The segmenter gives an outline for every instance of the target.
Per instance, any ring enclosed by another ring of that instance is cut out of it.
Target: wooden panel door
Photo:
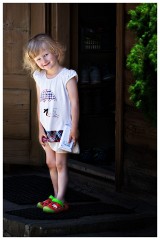
[[[4,88],[3,93],[3,120],[4,152],[4,163],[9,164],[33,164],[39,165],[43,163],[43,152],[38,142],[38,137],[36,105],[36,93],[34,80],[23,70],[23,47],[30,37],[37,33],[45,31],[45,4],[14,3],[3,3],[4,29],[3,49],[4,55],[4,67],[3,71],[4,75],[3,84]],[[37,16],[42,16],[39,18],[35,17]]]

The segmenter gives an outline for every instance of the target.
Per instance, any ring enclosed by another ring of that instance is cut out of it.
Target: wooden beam
[[[123,92],[123,87],[124,85],[123,78],[124,50],[124,4],[118,2],[117,7],[117,15],[116,36],[116,115],[115,136],[115,147],[116,151],[115,156],[115,169],[116,189],[118,191],[120,191],[122,183],[123,177],[123,170],[122,166],[123,156],[123,105],[124,101]]]
[[[68,3],[54,3],[52,4],[51,5],[51,28],[50,32],[52,37],[61,43],[66,46],[67,51],[66,52],[64,64],[64,66],[69,68],[70,66],[70,4]]]
[[[71,15],[70,24],[71,30],[70,43],[70,47],[71,57],[70,62],[71,68],[76,70],[77,72],[78,70],[78,42],[79,38],[78,33],[78,3],[74,3],[70,4],[71,6],[71,13],[70,17]]]

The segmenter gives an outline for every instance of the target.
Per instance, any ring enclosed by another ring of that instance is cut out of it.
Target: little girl
[[[76,71],[62,67],[62,64],[64,57],[65,48],[46,34],[38,34],[29,41],[25,49],[24,56],[24,67],[29,70],[30,70],[36,83],[37,91],[37,109],[39,124],[39,141],[46,153],[46,163],[48,166],[54,190],[54,196],[50,195],[48,199],[38,203],[36,207],[42,208],[44,212],[57,213],[68,209],[68,205],[65,201],[65,194],[68,180],[67,161],[67,152],[59,149],[59,144],[65,124],[69,124],[71,127],[69,142],[73,141],[75,147],[76,145],[78,137],[79,105],[78,92],[77,84],[78,78]]]

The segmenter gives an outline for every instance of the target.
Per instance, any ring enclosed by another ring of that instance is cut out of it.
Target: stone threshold
[[[87,174],[91,176],[95,176],[105,180],[108,180],[114,183],[115,183],[115,175],[113,171],[107,170],[93,165],[78,161],[78,160],[69,159],[68,161],[68,165],[70,169],[73,169],[83,173]]]

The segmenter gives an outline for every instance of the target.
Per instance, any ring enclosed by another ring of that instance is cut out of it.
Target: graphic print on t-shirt
[[[51,113],[48,108],[43,110],[45,111],[42,113],[45,113],[47,117],[54,117],[58,118],[60,116],[55,112],[57,112],[57,108],[53,108]]]
[[[52,100],[56,101],[57,100],[56,97],[53,92],[49,89],[46,89],[42,91],[41,94],[40,101],[43,101],[44,102],[48,100],[50,102]]]
[[[40,101],[43,102],[41,101],[46,102],[46,101],[51,102],[53,99],[53,101],[57,101],[56,97],[53,92],[49,89],[46,89],[41,92]],[[57,113],[57,108],[53,108],[52,106],[51,110],[52,109],[50,112],[49,106],[48,104],[48,108],[45,108],[43,112],[47,117],[54,117],[58,118],[59,117]]]

